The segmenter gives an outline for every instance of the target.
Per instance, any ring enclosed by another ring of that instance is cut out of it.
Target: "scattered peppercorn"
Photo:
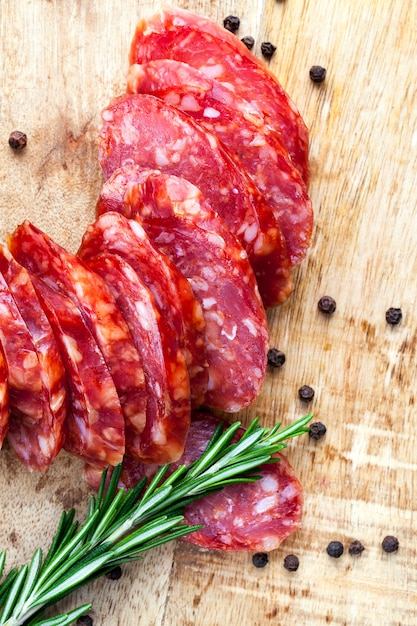
[[[77,625],[78,626],[93,626],[93,619],[88,615],[83,615],[78,618],[76,623]]]
[[[321,83],[325,80],[326,74],[326,70],[325,68],[321,66],[316,65],[311,67],[309,72],[310,78],[313,82],[317,83]]]
[[[264,567],[268,564],[269,558],[267,553],[257,553],[253,555],[252,560],[254,566],[258,568],[260,568]]]
[[[315,393],[313,389],[309,386],[305,385],[303,385],[298,391],[299,398],[304,402],[309,402],[313,400]]]
[[[271,58],[273,54],[274,54],[276,50],[276,46],[269,42],[263,42],[261,45],[261,51],[264,57]]]
[[[111,580],[117,580],[121,578],[122,574],[122,570],[120,566],[118,566],[116,567],[105,575],[106,577],[107,578]]]
[[[14,150],[20,150],[24,148],[27,144],[27,138],[26,134],[20,131],[14,131],[10,134],[8,142],[10,147]]]
[[[269,365],[276,368],[281,367],[285,362],[286,358],[284,353],[279,350],[275,348],[271,348],[270,350],[269,348],[267,355],[267,359],[268,365]]]
[[[224,28],[234,33],[235,32],[239,29],[240,25],[240,20],[239,18],[235,16],[230,15],[225,18],[223,22]]]
[[[253,48],[255,41],[253,37],[251,36],[246,36],[241,39],[241,40],[250,51]]]
[[[338,541],[333,541],[328,544],[328,545],[326,549],[327,553],[330,557],[337,558],[338,558],[342,555],[344,551],[344,547],[342,543]]]
[[[381,546],[382,544],[382,549],[387,553],[392,553],[397,551],[399,547],[399,542],[397,538],[393,536],[386,536],[383,540]]]
[[[288,571],[292,572],[297,570],[299,566],[299,560],[297,556],[292,554],[288,555],[284,558],[284,566]]]
[[[349,553],[350,555],[355,556],[361,554],[365,549],[362,543],[358,540],[353,540],[350,544],[349,549]]]
[[[318,309],[323,313],[327,314],[331,314],[335,312],[336,308],[336,303],[334,299],[330,296],[322,296],[318,302]]]
[[[388,324],[393,325],[397,325],[401,322],[402,318],[402,312],[401,308],[396,308],[390,307],[386,312],[386,320]]]
[[[325,425],[320,422],[315,422],[310,425],[309,432],[309,437],[312,439],[316,440],[320,440],[325,435],[327,430]]]

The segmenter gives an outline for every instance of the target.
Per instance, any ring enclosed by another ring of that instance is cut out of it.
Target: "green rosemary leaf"
[[[67,626],[74,623],[77,619],[88,612],[91,608],[91,603],[87,603],[75,609],[68,613],[49,618],[41,619],[41,622],[37,617],[26,625],[28,626]]]
[[[2,623],[9,618],[13,611],[15,606],[20,600],[20,593],[25,581],[26,576],[29,569],[27,563],[20,568],[11,588],[8,596],[2,610],[1,615]]]

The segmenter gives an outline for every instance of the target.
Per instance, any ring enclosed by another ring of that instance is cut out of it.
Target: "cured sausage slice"
[[[186,506],[184,515],[186,524],[203,524],[203,529],[182,538],[204,548],[232,551],[242,550],[267,552],[275,549],[292,533],[300,528],[303,501],[301,485],[289,463],[283,455],[279,453],[280,462],[261,466],[255,473],[262,477],[256,482],[225,486],[220,492],[209,495]],[[188,465],[201,456],[220,421],[208,413],[197,413],[191,424],[183,456],[169,469],[172,471],[182,464]],[[131,488],[144,476],[151,477],[156,473],[157,466],[138,463],[126,457],[119,487]],[[101,476],[94,468],[86,467],[84,474],[88,482],[97,490]],[[238,438],[245,430],[239,429]]]
[[[212,78],[220,82],[232,92],[249,101],[265,119],[265,124],[276,132],[306,182],[308,181],[308,131],[297,109],[274,75],[268,69],[263,62],[256,58],[236,36],[207,18],[178,8],[166,8],[151,18],[139,20],[131,45],[129,63],[144,63],[151,60],[167,58],[185,62]]]
[[[312,231],[312,208],[303,179],[275,134],[271,132],[251,104],[222,85],[187,64],[167,59],[163,59],[144,64],[131,66],[128,79],[128,92],[133,93],[148,93],[158,97],[182,110],[218,137],[223,144],[238,158],[264,196],[275,215],[285,239],[288,254],[292,265],[297,265],[303,258],[309,245]]]
[[[260,291],[266,302],[277,302],[285,291],[290,294],[292,288],[290,264],[283,236],[271,209],[244,169],[237,165],[232,154],[220,144],[219,140],[183,112],[153,96],[144,94],[131,94],[117,97],[102,113],[102,124],[99,140],[99,157],[106,179],[117,169],[125,165],[136,164],[142,167],[159,169],[164,173],[180,176],[196,185],[213,208],[222,218],[231,231],[241,242],[246,251],[257,278]]]
[[[128,324],[142,358],[148,395],[146,426],[134,444],[135,458],[139,458],[148,463],[168,463],[174,461],[182,454],[190,420],[190,398],[189,381],[182,354],[178,349],[177,344],[158,311],[153,295],[130,265],[119,256],[109,253],[103,253],[87,259],[88,265],[107,282]],[[133,442],[128,437],[127,446],[129,452]]]
[[[36,421],[23,417],[11,420],[10,434],[15,452],[28,468],[44,473],[54,460],[62,447],[63,441],[63,426],[67,411],[68,399],[66,374],[58,347],[50,324],[39,302],[28,272],[16,261],[5,247],[0,246],[0,270],[8,286],[22,318],[26,325],[39,361],[42,385],[43,407],[42,417]]]
[[[44,233],[26,220],[14,232],[9,239],[9,246],[17,261],[34,274],[39,276],[53,288],[68,296],[81,312],[101,351],[112,376],[118,393],[125,418],[131,428],[136,428],[139,432],[143,429],[146,417],[146,396],[143,369],[140,356],[131,336],[129,329],[106,283],[99,277],[93,274],[81,260],[60,246]]]
[[[205,320],[205,339],[209,372],[209,381],[204,403],[210,407],[233,413],[249,405],[259,394],[265,373],[269,340],[265,313],[259,294],[254,275],[244,250],[219,217],[203,199],[199,190],[189,182],[178,177],[155,173],[150,171],[146,180],[128,188],[125,193],[122,210],[127,217],[138,217],[151,239],[174,263],[191,284],[195,295],[201,304]]]
[[[7,363],[3,347],[0,340],[0,450],[7,432],[10,413],[9,397],[8,370]]]
[[[191,398],[194,407],[200,406],[203,402],[208,382],[208,370],[204,340],[204,319],[201,307],[195,298],[190,284],[168,257],[155,247],[142,227],[137,221],[129,220],[119,213],[106,213],[89,226],[83,238],[78,255],[84,260],[101,252],[115,253],[123,258],[139,275],[143,282],[153,294],[159,312],[165,323],[169,325],[178,344],[178,349],[183,351],[190,380]],[[107,187],[114,188],[114,184]]]
[[[65,424],[65,440],[64,447],[68,452],[81,457],[89,463],[98,468],[116,465],[122,461],[125,450],[125,437],[124,420],[119,400],[113,380],[95,339],[87,327],[81,314],[72,301],[66,296],[56,291],[39,278],[33,275],[32,282],[43,309],[53,329],[67,373],[71,402],[71,406]]]

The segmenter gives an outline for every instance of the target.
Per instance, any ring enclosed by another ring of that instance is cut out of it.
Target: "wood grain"
[[[240,36],[251,34],[256,38],[255,53],[260,56],[260,42],[267,40],[278,46],[270,65],[299,108],[311,132],[311,192],[316,218],[312,247],[295,277],[296,291],[285,305],[269,313],[271,344],[287,353],[284,367],[268,373],[261,397],[239,417],[246,421],[257,414],[267,426],[281,419],[285,424],[311,408],[328,429],[324,441],[298,440],[290,444],[287,454],[306,488],[303,527],[272,554],[266,568],[254,569],[250,554],[211,553],[179,542],[147,554],[141,563],[126,568],[120,581],[100,581],[63,603],[67,608],[92,598],[94,623],[106,626],[218,626],[228,623],[256,626],[263,624],[413,626],[417,620],[416,486],[417,466],[415,425],[417,316],[414,309],[417,291],[416,235],[417,173],[417,115],[416,110],[417,4],[398,0],[284,0],[222,1],[196,0],[177,4],[221,21],[228,13],[241,16]],[[93,219],[95,202],[102,178],[97,162],[97,131],[100,108],[124,89],[128,48],[137,19],[160,8],[158,1],[73,0],[5,0],[0,7],[0,151],[0,239],[27,217],[64,245],[75,251],[88,222]],[[76,506],[81,515],[89,489],[80,482],[81,464],[63,453],[45,477],[32,475],[19,465],[6,447],[0,455],[1,546],[9,550],[9,566],[27,559],[36,545],[47,546],[62,507]],[[8,133],[17,128],[28,134],[28,147],[20,153],[11,152],[7,143]],[[318,313],[317,300],[326,293],[337,299],[337,312],[329,318]],[[385,555],[380,545],[385,534],[396,534],[401,544],[397,554]],[[401,325],[392,329],[384,320],[389,306],[402,307],[404,316]],[[309,67],[315,63],[327,67],[326,81],[318,86],[309,80]],[[311,384],[316,393],[312,406],[300,403],[296,390],[303,384]],[[326,544],[335,539],[345,543],[345,554],[338,560],[327,557]],[[290,574],[282,567],[285,554],[297,553],[301,568]],[[359,538],[367,549],[355,559],[346,552],[350,541]]]

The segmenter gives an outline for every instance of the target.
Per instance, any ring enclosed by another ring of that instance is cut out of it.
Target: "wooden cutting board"
[[[326,439],[313,443],[307,436],[290,444],[287,455],[305,486],[303,527],[271,555],[265,569],[254,568],[251,554],[226,554],[202,550],[180,542],[154,550],[139,563],[125,568],[120,581],[101,581],[63,602],[68,609],[93,598],[93,623],[105,626],[219,626],[225,624],[256,626],[269,624],[318,626],[324,624],[403,626],[417,624],[417,565],[415,504],[417,485],[416,389],[417,201],[417,3],[398,0],[229,0],[225,1],[192,0],[177,4],[221,22],[229,14],[241,16],[240,36],[254,35],[257,56],[263,40],[278,46],[270,65],[304,116],[311,133],[311,195],[315,210],[315,229],[311,249],[295,277],[295,292],[286,304],[269,313],[271,343],[286,353],[286,365],[268,373],[261,398],[240,417],[246,422],[257,414],[269,426],[279,420],[286,424],[311,409],[327,427]],[[26,217],[74,252],[88,223],[94,219],[94,206],[102,179],[97,160],[97,131],[100,111],[112,97],[124,91],[128,49],[137,19],[160,8],[158,0],[72,0],[4,0],[0,9],[0,150],[0,240]],[[48,546],[62,507],[75,506],[81,517],[86,508],[88,489],[80,479],[81,463],[63,452],[46,477],[28,473],[6,448],[0,453],[0,546],[9,550],[9,566],[27,560],[37,545]],[[19,154],[7,146],[10,131],[18,129],[28,133],[28,147]],[[317,300],[326,293],[337,300],[337,312],[328,318],[317,311]],[[403,308],[403,321],[397,328],[387,325],[384,312],[390,306]],[[384,554],[380,543],[387,533],[397,536],[401,546],[396,554]],[[341,559],[330,559],[325,548],[332,539],[342,541],[347,548]],[[302,405],[296,391],[305,383],[316,389],[313,405]],[[328,68],[325,82],[319,85],[310,82],[309,67],[318,64]],[[282,562],[288,553],[298,554],[301,565],[296,573],[287,573]],[[354,559],[346,550],[352,539],[362,540],[366,551]]]

